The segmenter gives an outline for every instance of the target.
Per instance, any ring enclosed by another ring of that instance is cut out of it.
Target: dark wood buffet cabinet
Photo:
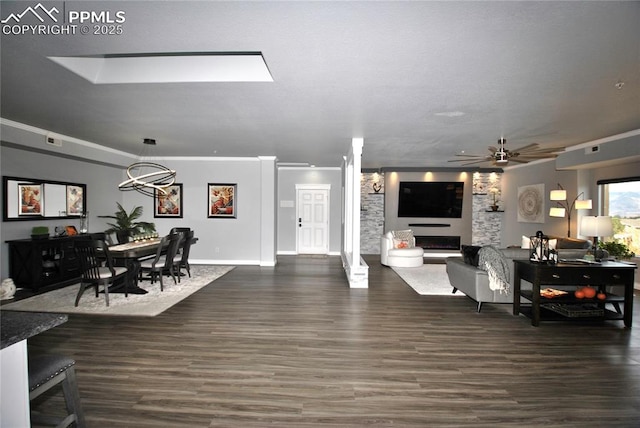
[[[9,266],[10,276],[17,287],[26,288],[36,291],[47,288],[54,288],[59,286],[68,285],[78,281],[81,275],[79,262],[76,257],[73,243],[80,239],[88,239],[92,234],[80,235],[42,239],[27,239],[7,241],[9,250]]]

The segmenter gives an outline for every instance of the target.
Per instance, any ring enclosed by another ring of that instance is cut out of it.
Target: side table
[[[534,263],[527,260],[514,260],[514,287],[513,314],[518,315],[522,313],[531,317],[532,326],[539,326],[541,319],[541,303],[579,304],[587,302],[593,302],[603,309],[602,320],[623,320],[626,327],[631,327],[633,312],[633,294],[635,265],[625,263],[608,261],[596,264],[563,263],[553,264]],[[574,297],[573,292],[577,287],[587,285],[603,290],[605,286],[620,285],[624,287],[624,296],[609,295],[605,300],[589,299],[578,299]],[[567,288],[568,295],[551,299],[542,298],[539,291],[546,286],[553,286]],[[604,308],[607,303],[617,305],[623,302],[623,312],[611,311]],[[520,286],[523,279],[533,284],[531,290],[525,290]],[[522,304],[521,298],[530,301],[530,305]],[[560,315],[551,319],[563,319]]]

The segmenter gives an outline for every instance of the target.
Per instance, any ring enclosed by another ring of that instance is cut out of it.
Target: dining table
[[[161,243],[161,239],[157,238],[153,238],[113,245],[109,247],[109,252],[116,266],[123,266],[127,268],[129,272],[127,279],[128,283],[127,292],[133,294],[145,294],[148,292],[139,286],[137,280],[139,271],[140,261],[156,254],[158,248]],[[109,292],[124,292],[124,285],[118,285],[109,288]]]
[[[145,294],[148,292],[140,287],[137,280],[140,267],[140,261],[155,255],[161,242],[161,238],[152,238],[150,239],[138,240],[115,245],[109,247],[109,252],[113,260],[116,265],[126,267],[129,271],[127,292],[134,294]],[[109,292],[124,292],[124,285],[118,285],[115,289],[109,288]],[[195,236],[191,241],[192,245],[199,240]]]

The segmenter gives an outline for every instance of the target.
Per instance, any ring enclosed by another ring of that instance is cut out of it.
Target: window
[[[640,177],[634,177],[625,179],[613,180],[606,180],[598,181],[599,189],[602,196],[602,214],[611,216],[613,221],[613,226],[614,236],[605,240],[615,239],[617,241],[626,244],[629,248],[636,256],[640,255]]]

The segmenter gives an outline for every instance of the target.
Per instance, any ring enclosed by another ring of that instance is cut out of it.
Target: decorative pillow
[[[414,236],[412,230],[398,230],[392,232],[393,236],[394,248],[413,248]],[[397,246],[401,244],[403,246]]]
[[[557,249],[589,249],[592,245],[591,241],[573,238],[558,238],[558,244]]]
[[[411,246],[409,241],[395,238],[393,240],[393,244],[394,248],[398,249],[403,248],[410,248]]]
[[[413,231],[411,230],[395,230],[397,231],[393,231],[394,238],[405,240],[412,240],[413,238]]]
[[[461,252],[463,256],[464,263],[475,266],[478,266],[479,262],[479,257],[478,253],[482,246],[462,245],[461,248]]]

